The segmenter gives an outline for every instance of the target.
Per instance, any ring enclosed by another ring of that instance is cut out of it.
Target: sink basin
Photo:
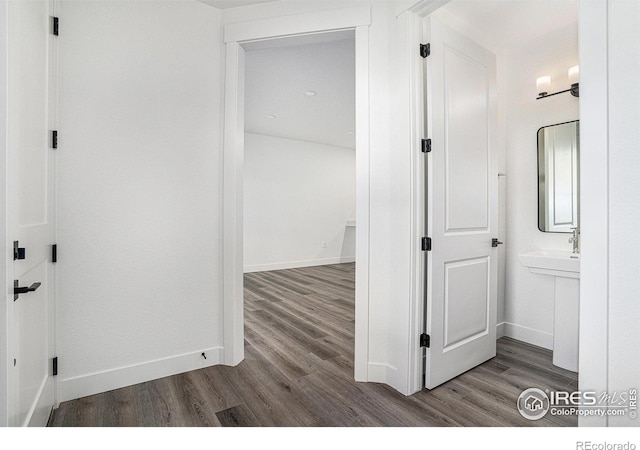
[[[579,278],[580,268],[580,255],[567,251],[541,250],[537,250],[525,253],[518,254],[521,264],[529,268],[531,272],[557,276],[562,276],[572,278]]]

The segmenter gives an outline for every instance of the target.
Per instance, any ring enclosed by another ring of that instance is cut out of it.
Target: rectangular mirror
[[[544,232],[558,232],[571,233],[571,228],[579,227],[579,120],[539,128],[537,135],[538,151],[538,228]]]

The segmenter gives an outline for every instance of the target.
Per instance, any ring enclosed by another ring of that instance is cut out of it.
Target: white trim
[[[608,72],[608,1],[594,1],[580,0],[579,11],[579,53],[582,91],[580,98],[580,171],[581,175],[580,198],[581,251],[580,304],[579,372],[578,390],[592,390],[606,393],[608,386],[609,259],[609,183]],[[579,416],[579,426],[605,426],[609,423],[606,417],[591,417]]]
[[[9,398],[10,394],[9,385],[9,350],[8,346],[9,338],[9,299],[7,298],[10,262],[7,241],[6,230],[8,206],[6,201],[7,197],[7,121],[8,117],[7,104],[7,77],[8,21],[8,2],[0,2],[0,9],[0,136],[0,171],[2,180],[0,184],[0,209],[0,263],[3,267],[0,277],[0,292],[6,293],[0,297],[0,427],[5,427],[9,425]]]
[[[242,177],[244,149],[244,51],[237,42],[229,42],[226,46],[225,107],[223,166],[223,263],[224,270],[223,287],[223,335],[225,351],[224,363],[228,365],[237,365],[244,357],[244,316],[242,299],[243,293],[242,264],[243,256],[243,220],[242,213],[243,181]]]
[[[503,331],[505,337],[509,337],[523,342],[550,350],[553,350],[553,334],[539,330],[511,323],[507,322],[502,322],[501,324]]]
[[[242,181],[244,146],[244,50],[240,44],[258,40],[347,29],[355,29],[356,103],[356,215],[356,261],[355,340],[354,375],[357,381],[367,381],[369,322],[369,183],[370,176],[369,155],[370,124],[369,119],[369,25],[371,21],[371,6],[332,10],[320,12],[225,25],[226,59],[224,145],[224,206],[223,231],[224,299],[223,306],[224,364],[236,365],[244,358],[244,338],[242,278],[243,225],[242,220]]]
[[[501,322],[496,324],[496,339],[499,339],[505,336],[505,332],[504,330],[505,326],[505,322]]]
[[[411,297],[409,327],[409,352],[407,388],[409,394],[417,392],[423,388],[424,363],[425,353],[418,343],[419,335],[424,329],[426,280],[425,275],[426,262],[424,254],[421,250],[419,241],[426,233],[426,200],[425,195],[427,187],[425,181],[427,177],[424,156],[417,147],[423,137],[428,137],[430,131],[426,129],[425,113],[430,115],[431,111],[425,111],[425,90],[429,87],[424,85],[424,61],[417,53],[418,44],[424,40],[426,34],[424,18],[451,1],[449,0],[423,0],[406,4],[404,12],[399,14],[398,21],[405,33],[400,36],[400,44],[405,52],[402,63],[409,75],[409,88],[404,97],[403,110],[409,111],[410,115],[407,121],[411,162],[411,195]]]
[[[38,427],[46,427],[52,408],[55,402],[54,381],[52,376],[48,376],[44,378],[35,401],[21,426]]]
[[[356,260],[355,256],[349,256],[347,257],[338,257],[309,260],[290,261],[277,263],[263,264],[244,266],[244,273],[262,272],[297,268],[319,266],[346,263],[352,263]]]
[[[408,362],[407,379],[403,383],[407,394],[418,392],[423,388],[424,359],[424,350],[419,344],[419,336],[424,330],[425,255],[421,250],[420,240],[426,234],[425,209],[425,157],[420,148],[421,139],[425,137],[423,68],[425,63],[416,50],[422,40],[423,32],[423,20],[413,12],[407,11],[398,17],[399,43],[402,53],[400,66],[408,69],[398,86],[403,87],[402,97],[407,106],[398,110],[405,111],[407,116],[402,118],[405,128],[399,128],[396,140],[405,139],[399,146],[409,149],[410,169],[410,255],[410,297],[408,329]]]
[[[413,0],[412,1],[406,2],[404,6],[400,6],[397,11],[397,15],[405,11],[403,10],[408,10],[423,18],[450,2],[452,0],[421,0],[417,1]]]
[[[390,381],[392,379],[397,375],[398,369],[388,364],[384,363],[379,363],[369,362],[368,365],[368,374],[369,380],[367,381],[387,384],[391,384]]]
[[[367,6],[361,6],[309,13],[231,24],[224,26],[224,43],[270,39],[287,36],[345,29],[351,29],[361,26],[367,26],[371,24],[371,8]]]
[[[411,11],[417,14],[421,17],[426,17],[440,8],[447,4],[452,0],[423,0],[415,4],[412,8],[411,6]]]
[[[222,362],[223,347],[214,347],[146,362],[64,379],[59,379],[57,383],[58,389],[58,401],[62,402],[137,384],[173,375],[216,365]],[[202,357],[201,352],[206,352],[207,360]]]
[[[370,244],[370,98],[369,75],[369,26],[358,26],[356,30],[355,58],[356,74],[356,203],[356,267],[355,282],[356,286],[355,295],[355,338],[354,361],[354,377],[356,381],[368,381],[369,341],[369,278],[370,264],[369,260]]]

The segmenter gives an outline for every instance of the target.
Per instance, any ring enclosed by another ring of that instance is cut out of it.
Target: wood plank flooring
[[[425,390],[407,398],[383,384],[353,382],[354,310],[354,264],[335,265],[247,274],[245,280],[246,353],[244,361],[236,367],[215,366],[63,403],[51,416],[49,426],[577,426],[577,417],[548,417],[538,421],[529,421],[521,417],[515,406],[518,395],[526,388],[577,390],[577,374],[552,366],[551,352],[507,338],[499,339],[497,357],[431,391]]]

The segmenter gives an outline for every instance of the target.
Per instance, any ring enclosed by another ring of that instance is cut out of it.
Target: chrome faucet
[[[571,228],[572,232],[572,237],[567,242],[572,243],[573,247],[572,251],[575,254],[579,253],[579,238],[580,232],[579,227],[573,227],[575,228]]]

